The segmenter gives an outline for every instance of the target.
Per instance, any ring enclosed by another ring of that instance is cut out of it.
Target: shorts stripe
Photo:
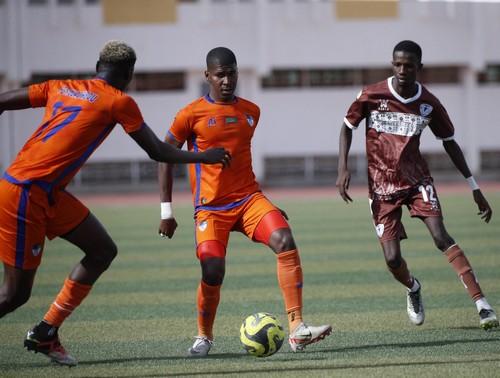
[[[30,185],[24,185],[20,198],[18,206],[17,217],[17,231],[16,250],[15,267],[23,269],[24,258],[26,239],[26,218],[28,197],[30,188]]]

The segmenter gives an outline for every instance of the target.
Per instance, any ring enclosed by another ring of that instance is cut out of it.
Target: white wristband
[[[471,177],[466,178],[470,186],[473,191],[479,189],[479,187],[475,180],[473,176],[469,176]]]
[[[173,214],[172,203],[170,202],[161,202],[161,218],[162,220],[175,218],[174,217]]]

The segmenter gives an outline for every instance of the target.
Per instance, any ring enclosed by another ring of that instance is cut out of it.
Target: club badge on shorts
[[[207,228],[208,224],[207,220],[205,220],[201,221],[198,225],[198,229],[202,232]]]

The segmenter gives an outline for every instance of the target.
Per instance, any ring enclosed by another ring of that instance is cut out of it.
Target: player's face
[[[414,88],[418,71],[419,71],[422,66],[415,54],[401,51],[396,51],[393,55],[393,59],[392,63],[393,73],[395,77],[395,83],[393,80],[393,84],[396,90],[400,89],[404,91]]]
[[[223,102],[229,102],[234,100],[234,91],[235,91],[238,79],[238,72],[236,64],[224,66],[218,65],[216,64],[205,71],[205,76],[211,87],[210,96],[213,100]]]

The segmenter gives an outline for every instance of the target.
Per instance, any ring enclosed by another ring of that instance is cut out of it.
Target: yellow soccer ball
[[[258,357],[267,357],[276,353],[282,346],[284,339],[284,332],[281,324],[274,315],[263,312],[259,312],[247,317],[240,328],[240,339],[243,346],[248,354]]]

